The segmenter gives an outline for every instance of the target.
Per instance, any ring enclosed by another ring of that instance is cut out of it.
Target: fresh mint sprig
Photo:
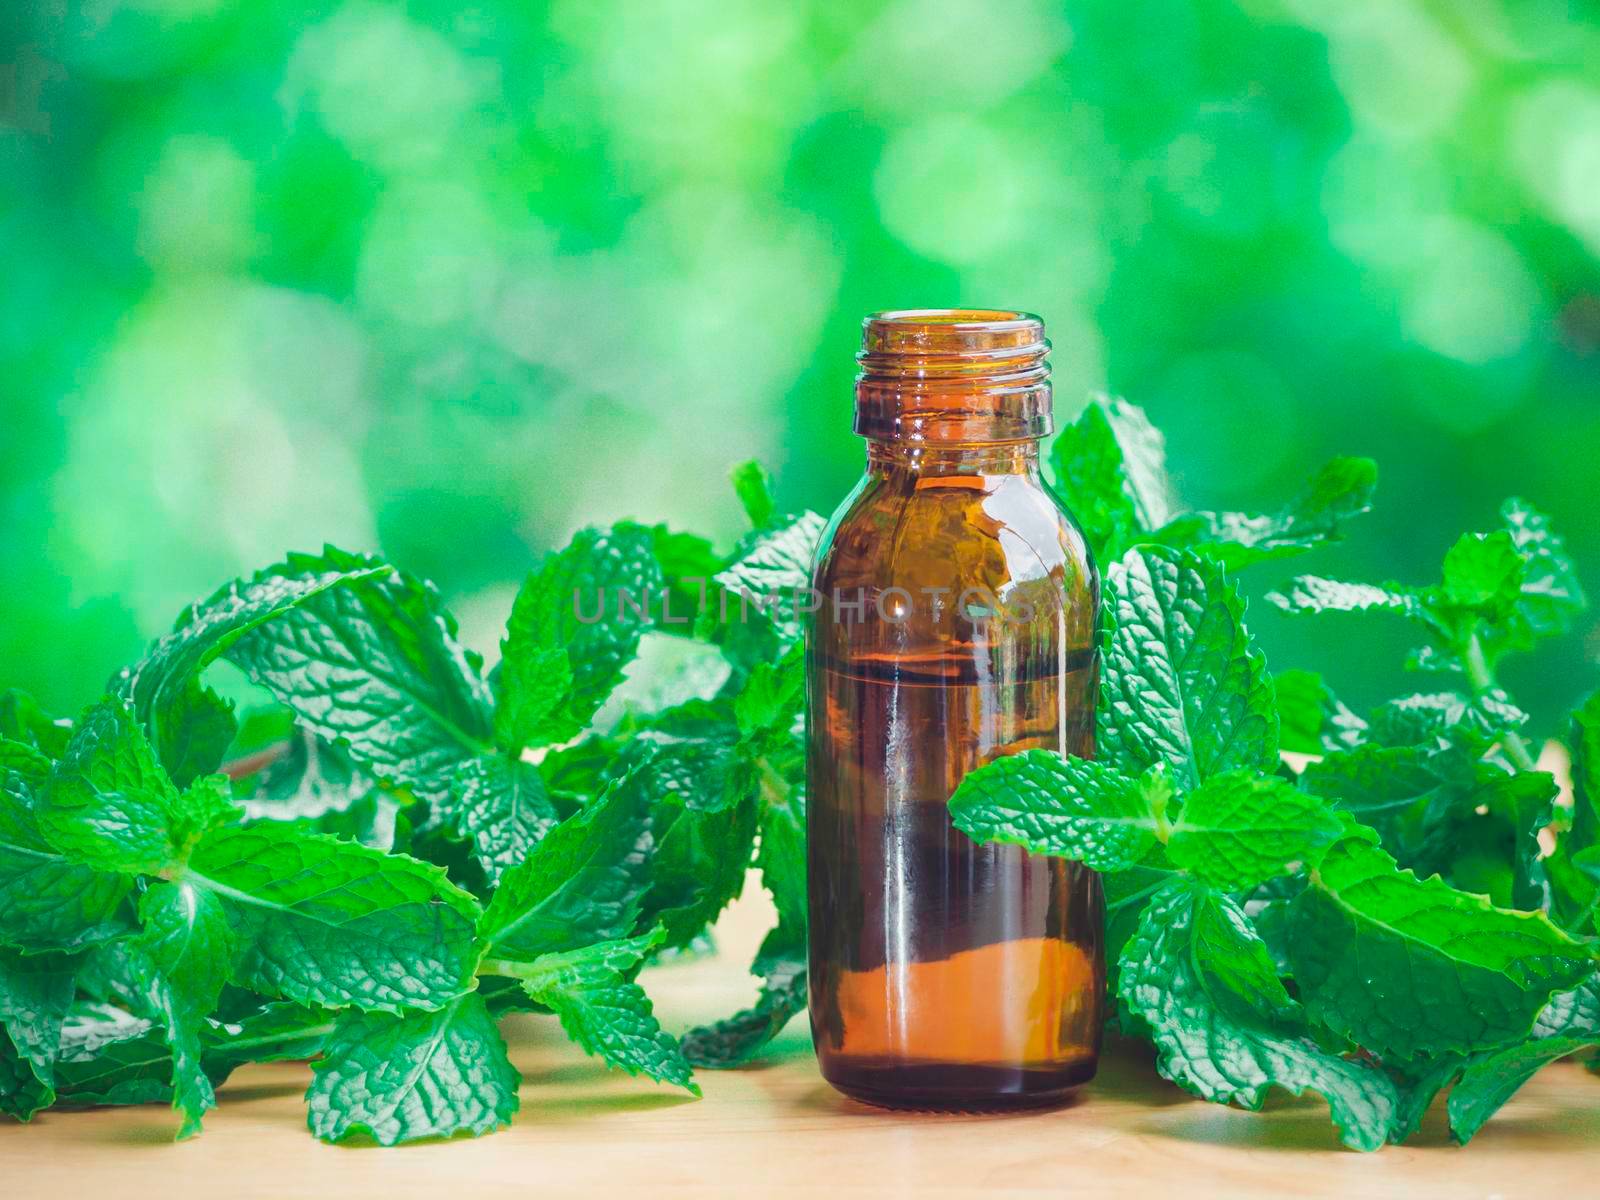
[[[1227,571],[1326,542],[1369,503],[1375,476],[1366,460],[1337,459],[1277,515],[1173,514],[1160,439],[1139,410],[1120,400],[1097,400],[1058,441],[1054,459],[1059,486],[1109,561],[1098,762],[1081,762],[1036,749],[1000,758],[968,775],[949,802],[954,822],[976,839],[1009,842],[1087,863],[1104,872],[1113,990],[1124,1032],[1153,1041],[1162,1073],[1201,1097],[1258,1108],[1269,1086],[1323,1094],[1346,1144],[1368,1150],[1413,1133],[1427,1104],[1451,1083],[1450,1129],[1463,1142],[1543,1063],[1600,1042],[1593,1014],[1600,780],[1600,696],[1573,718],[1575,806],[1569,822],[1555,818],[1556,780],[1536,768],[1523,714],[1497,683],[1498,662],[1566,630],[1585,602],[1572,565],[1548,520],[1521,500],[1506,503],[1502,531],[1462,537],[1446,556],[1439,584],[1419,587],[1301,577],[1270,598],[1288,611],[1390,612],[1414,623],[1427,640],[1410,665],[1434,673],[1439,690],[1400,695],[1364,718],[1346,708],[1315,672],[1268,673]],[[1298,772],[1278,759],[1280,748],[1316,756]],[[1539,832],[1559,834],[1554,854],[1540,855]]]

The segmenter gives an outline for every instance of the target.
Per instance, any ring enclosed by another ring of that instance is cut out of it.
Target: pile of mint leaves
[[[949,803],[955,824],[977,840],[1008,842],[1088,864],[1104,876],[1110,998],[1120,1032],[1152,1043],[1159,1073],[1201,1098],[1259,1110],[1271,1088],[1323,1096],[1345,1145],[1368,1151],[1409,1138],[1442,1092],[1452,1136],[1464,1144],[1542,1066],[1600,1044],[1596,914],[1600,874],[1600,693],[1579,707],[1562,731],[1571,757],[1572,801],[1558,805],[1558,780],[1538,766],[1527,717],[1496,679],[1501,662],[1566,632],[1586,604],[1572,564],[1546,517],[1520,499],[1505,502],[1499,529],[1463,535],[1444,555],[1437,582],[1372,584],[1301,575],[1266,597],[1285,612],[1350,623],[1342,635],[1358,654],[1364,621],[1405,621],[1418,638],[1405,690],[1362,717],[1341,703],[1316,672],[1269,669],[1247,628],[1235,572],[1312,550],[1369,507],[1377,472],[1369,459],[1337,458],[1316,474],[1302,494],[1276,514],[1174,512],[1161,437],[1136,406],[1101,398],[1058,438],[1052,456],[1058,489],[1081,523],[1104,573],[1104,640],[1097,757],[1087,762],[1036,749],[1000,758],[967,775]]]
[[[388,1144],[493,1131],[514,1118],[520,1081],[497,1026],[510,1013],[553,1014],[572,1042],[616,1068],[698,1094],[693,1070],[749,1063],[806,1003],[802,624],[794,609],[825,521],[778,510],[765,472],[746,463],[732,477],[751,530],[730,548],[684,530],[626,522],[582,532],[531,571],[514,601],[495,668],[466,648],[433,586],[379,559],[335,550],[293,556],[194,605],[74,721],[50,717],[21,692],[0,693],[0,1109],[24,1121],[43,1108],[170,1102],[179,1137],[196,1133],[229,1072],[248,1062],[312,1059],[307,1124],[320,1139]],[[1570,720],[1574,803],[1558,806],[1556,780],[1537,768],[1528,719],[1495,680],[1498,663],[1567,630],[1585,602],[1560,539],[1528,504],[1507,502],[1499,530],[1463,537],[1445,556],[1439,582],[1416,586],[1295,578],[1271,601],[1327,621],[1403,620],[1418,631],[1412,688],[1363,717],[1343,706],[1315,672],[1270,671],[1247,631],[1234,573],[1315,549],[1369,507],[1377,475],[1368,459],[1334,459],[1279,513],[1176,512],[1159,435],[1135,406],[1100,398],[1056,439],[1052,473],[1105,571],[1103,684],[1095,762],[1026,751],[974,771],[951,800],[954,822],[973,836],[1082,860],[1104,873],[1112,1018],[1123,1033],[1153,1043],[1160,1073],[1203,1098],[1258,1109],[1272,1086],[1325,1096],[1346,1143],[1367,1150],[1408,1136],[1444,1089],[1452,1132],[1463,1142],[1540,1066],[1600,1042],[1594,929],[1600,870],[1600,697]],[[675,1038],[660,1027],[639,977],[645,965],[710,949],[710,929],[756,868],[778,916],[751,966],[760,990],[753,1007]],[[241,713],[205,677],[225,660],[273,699]],[[682,649],[673,671],[639,666],[644,641]]]
[[[322,1140],[394,1143],[492,1131],[512,1121],[521,1082],[497,1025],[508,1013],[553,1013],[571,1041],[614,1067],[698,1094],[693,1065],[726,1066],[750,1058],[804,1003],[803,684],[797,621],[759,599],[803,585],[822,519],[776,512],[766,474],[750,463],[733,474],[753,528],[729,551],[693,534],[630,523],[583,531],[529,574],[513,604],[496,668],[465,648],[434,587],[380,560],[337,550],[291,557],[194,605],[74,721],[51,718],[22,692],[0,693],[0,1110],[25,1121],[43,1108],[171,1102],[180,1138],[196,1133],[228,1074],[243,1063],[312,1058],[307,1124]],[[757,1007],[676,1039],[660,1027],[637,975],[662,954],[703,950],[709,928],[756,865],[780,915],[754,966],[763,986]],[[661,678],[649,705],[636,699],[597,721],[650,631],[690,641],[700,653]],[[219,659],[233,664],[274,702],[241,714],[205,677]]]

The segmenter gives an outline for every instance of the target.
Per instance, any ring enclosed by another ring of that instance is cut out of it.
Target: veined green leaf
[[[323,1058],[313,1064],[313,1080],[307,1095],[309,1128],[323,1141],[339,1142],[366,1137],[386,1147],[426,1138],[467,1134],[478,1136],[508,1125],[518,1108],[521,1077],[509,1061],[505,1045],[480,996],[468,992],[436,1011],[398,1015],[355,1012],[342,1017],[326,1046]]]
[[[480,923],[479,933],[495,958],[526,960],[592,943],[626,937],[633,930],[648,881],[648,857],[652,844],[647,807],[626,776],[613,782],[590,806],[551,829],[526,859],[503,874]]]
[[[460,764],[491,749],[490,696],[477,659],[458,644],[455,627],[432,586],[403,575],[379,577],[374,561],[330,549],[321,560],[290,559],[290,567],[334,566],[352,575],[367,569],[365,577],[304,599],[294,608],[242,635],[227,651],[227,657],[293,711],[301,724],[322,738],[346,746],[353,760],[378,777],[410,790],[433,806],[447,804],[454,771]]]
[[[1525,1036],[1552,994],[1575,985],[1595,964],[1591,951],[1552,925],[1544,915],[1495,908],[1485,898],[1457,891],[1436,878],[1420,880],[1377,846],[1375,835],[1352,824],[1347,835],[1329,849],[1312,873],[1310,884],[1294,902],[1290,953],[1303,1002],[1332,1029],[1377,1054],[1412,1061],[1502,1044]]]
[[[328,1007],[392,1011],[407,1008],[438,1009],[470,987],[478,958],[473,932],[479,910],[471,898],[448,883],[442,870],[400,855],[387,855],[356,844],[265,824],[215,831],[196,847],[184,879],[220,898],[239,947],[232,980],[267,995]]]
[[[1217,566],[1188,553],[1143,546],[1130,551],[1107,572],[1107,592],[1114,626],[1106,656],[1100,752],[1105,761],[1132,775],[1164,761],[1170,769],[1180,791],[1229,768],[1271,768],[1277,760],[1277,720],[1272,687],[1260,652],[1254,647],[1243,624],[1244,602]]]
[[[630,975],[664,940],[665,932],[659,927],[646,936],[600,943],[539,956],[519,976],[530,998],[557,1013],[567,1034],[586,1051],[633,1075],[643,1074],[655,1080],[680,1086],[697,1096],[701,1093],[676,1040],[659,1028],[649,997]]]
[[[1186,796],[1166,848],[1170,862],[1215,887],[1230,891],[1251,887],[1288,872],[1290,865],[1313,859],[1341,834],[1341,822],[1320,799],[1297,790],[1284,779],[1236,769],[1211,777]]]
[[[455,831],[472,842],[474,855],[491,887],[497,884],[505,872],[525,860],[544,835],[557,823],[558,813],[546,793],[542,777],[536,765],[496,755],[475,759],[458,768],[451,808]]]
[[[1117,991],[1125,1004],[1151,1030],[1161,1074],[1203,1099],[1259,1110],[1271,1086],[1279,1086],[1297,1095],[1313,1090],[1325,1097],[1346,1145],[1372,1151],[1384,1145],[1399,1103],[1392,1083],[1377,1067],[1330,1053],[1317,1042],[1313,1025],[1283,987],[1266,948],[1236,904],[1224,896],[1186,880],[1171,881],[1153,898],[1121,957]]]
[[[1592,974],[1580,987],[1553,997],[1535,1023],[1530,1039],[1475,1057],[1467,1064],[1450,1095],[1447,1106],[1453,1138],[1465,1145],[1490,1117],[1544,1066],[1600,1042],[1600,981]]]
[[[512,754],[527,746],[568,740],[584,730],[636,654],[642,633],[652,625],[651,611],[660,601],[664,579],[655,555],[655,532],[626,521],[604,531],[590,528],[579,532],[565,550],[549,556],[525,582],[513,606],[496,683],[495,733],[502,748]]]
[[[180,862],[187,849],[186,838],[193,832],[181,824],[178,792],[159,765],[143,731],[123,702],[109,697],[84,712],[63,757],[44,786],[36,812],[38,828],[50,844],[69,858],[100,870],[156,874]]]
[[[18,777],[0,775],[0,942],[31,952],[76,950],[117,936],[131,927],[119,912],[134,883],[131,877],[86,867],[52,847],[39,831],[27,787]]]
[[[1052,751],[1033,749],[1001,757],[967,774],[948,803],[956,827],[979,841],[1000,841],[1024,846],[1033,852],[1071,858],[1100,871],[1116,871],[1137,863],[1156,843],[1158,825],[1173,790],[1163,773],[1155,770],[1136,780],[1101,762],[1064,757]]]
[[[130,701],[135,717],[145,727],[160,759],[179,786],[216,769],[234,728],[230,707],[197,680],[206,667],[250,631],[335,587],[388,574],[390,567],[327,547],[322,556],[293,555],[284,563],[231,583],[184,611],[169,634],[153,643],[140,663],[121,674],[114,682],[115,690]]]

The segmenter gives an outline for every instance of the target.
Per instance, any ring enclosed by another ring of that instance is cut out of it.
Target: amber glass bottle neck
[[[1037,441],[1013,442],[990,444],[931,444],[885,440],[868,440],[868,471],[875,474],[904,473],[921,476],[972,475],[994,476],[1001,475],[1038,476],[1041,449]]]
[[[964,446],[1033,443],[1052,429],[1048,355],[1050,348],[1039,318],[1022,312],[981,310],[906,310],[875,314],[865,320],[856,387],[856,432],[874,442],[939,446]]]

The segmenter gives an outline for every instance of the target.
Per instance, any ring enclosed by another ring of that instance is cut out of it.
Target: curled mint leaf
[[[1152,534],[1150,540],[1163,545],[1191,549],[1233,571],[1254,563],[1299,554],[1341,538],[1343,523],[1369,510],[1377,481],[1377,465],[1368,458],[1339,457],[1324,465],[1295,499],[1277,513],[1258,515],[1229,512],[1196,512],[1183,515]]]
[[[1289,948],[1296,982],[1306,1007],[1333,1030],[1377,1054],[1412,1061],[1503,1044],[1526,1036],[1538,1014],[1554,993],[1576,985],[1594,966],[1593,951],[1559,930],[1542,914],[1499,909],[1482,897],[1455,890],[1437,878],[1419,879],[1376,845],[1376,835],[1353,824],[1310,873],[1310,883],[1293,903]]]
[[[1057,490],[1084,531],[1097,560],[1113,560],[1151,531],[1165,525],[1172,515],[1171,491],[1165,468],[1164,437],[1151,425],[1143,410],[1118,397],[1094,396],[1073,424],[1064,427],[1055,440],[1051,456]]]
[[[750,970],[761,980],[761,988],[756,1004],[726,1019],[688,1031],[681,1045],[686,1059],[695,1066],[716,1069],[731,1068],[751,1061],[807,1004],[807,961],[804,935],[794,927],[780,924],[765,940]]]
[[[388,574],[391,568],[374,560],[359,558],[328,547],[322,556],[292,555],[286,562],[228,584],[181,613],[172,632],[153,643],[141,661],[113,680],[115,690],[130,701],[135,716],[147,731],[160,759],[179,786],[216,769],[233,733],[232,709],[198,680],[203,670],[247,633],[335,587]]]
[[[1376,1066],[1328,1052],[1317,1040],[1315,1027],[1284,989],[1267,950],[1240,908],[1225,896],[1185,880],[1175,880],[1156,894],[1122,953],[1117,986],[1122,1001],[1149,1031],[1157,1049],[1159,1072],[1201,1098],[1259,1110],[1273,1085],[1299,1095],[1311,1090],[1324,1096],[1345,1144],[1359,1150],[1375,1150],[1385,1144],[1399,1104],[1393,1083]]]

